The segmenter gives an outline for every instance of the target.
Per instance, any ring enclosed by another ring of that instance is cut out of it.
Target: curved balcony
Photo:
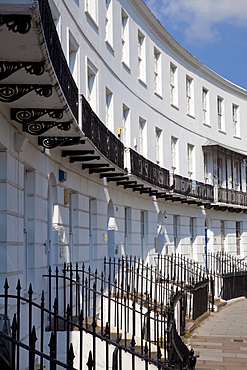
[[[176,193],[193,197],[200,199],[207,200],[211,202],[215,201],[214,200],[214,189],[212,185],[201,183],[203,182],[198,182],[198,181],[183,177],[179,175],[173,175],[173,189]]]
[[[61,46],[60,42],[52,16],[48,0],[39,0],[39,7],[42,26],[47,48],[49,52],[49,56],[58,80],[64,95],[73,114],[78,122],[78,89],[74,80],[72,76]]]
[[[124,146],[122,142],[106,127],[98,117],[92,110],[89,104],[82,95],[82,129],[87,137],[89,138],[99,151],[114,164],[118,166],[119,168],[124,169]]]
[[[142,194],[154,195],[158,198],[190,204],[200,205],[217,210],[242,211],[246,212],[247,202],[247,195],[243,192],[220,188],[216,190],[213,186],[177,175],[173,175],[173,183],[170,185],[170,174],[168,170],[161,167],[147,159],[132,149],[126,149],[123,144],[103,123],[93,111],[85,98],[81,97],[81,115],[82,132],[78,125],[78,111],[79,105],[78,90],[72,76],[60,43],[53,20],[48,0],[38,0],[38,10],[30,6],[28,10],[26,2],[21,15],[21,3],[17,14],[1,14],[0,19],[1,35],[0,50],[3,59],[0,63],[0,80],[5,82],[0,85],[0,105],[5,104],[5,110],[18,130],[21,124],[24,135],[38,136],[37,144],[49,149],[61,147],[61,157],[69,157],[69,163],[82,163],[82,170],[88,169],[90,174],[99,174],[101,178],[106,178],[107,182],[115,181],[117,186],[123,185],[125,189],[131,189]],[[42,136],[49,130],[50,136]],[[72,150],[65,147],[72,146]],[[14,48],[9,48],[10,43]]]
[[[169,189],[170,184],[169,183],[169,171],[155,164],[141,155],[135,151],[131,149],[130,148],[130,153],[131,173],[134,175],[142,179],[155,186],[157,186],[164,189]]]

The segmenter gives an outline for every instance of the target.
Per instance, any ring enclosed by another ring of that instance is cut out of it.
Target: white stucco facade
[[[21,107],[42,107],[45,103],[45,98],[36,103],[33,98],[22,97],[18,102],[0,103],[0,186],[2,196],[0,202],[0,274],[2,283],[6,276],[15,283],[17,277],[21,278],[26,289],[31,280],[35,291],[39,290],[42,274],[46,272],[48,265],[60,266],[65,262],[84,263],[100,270],[105,256],[118,257],[124,254],[140,257],[145,260],[155,253],[180,253],[204,263],[205,259],[205,227],[207,231],[207,250],[212,252],[223,250],[244,259],[247,251],[246,231],[247,223],[245,202],[219,200],[218,188],[226,189],[235,194],[246,194],[247,133],[244,126],[247,113],[247,91],[220,77],[198,61],[184,49],[167,33],[141,0],[104,1],[100,0],[51,0],[50,5],[64,54],[79,90],[79,97],[83,95],[102,122],[125,145],[124,160],[125,173],[131,176],[130,180],[137,181],[147,187],[148,183],[133,175],[131,170],[128,147],[152,162],[169,171],[170,187],[166,190],[167,194],[177,194],[172,186],[175,174],[189,180],[193,191],[194,181],[213,186],[214,199],[207,203],[184,201],[183,195],[187,197],[183,188],[179,199],[158,197],[153,193],[141,193],[116,182],[82,167],[82,162],[71,162],[71,157],[62,155],[62,147],[48,149],[38,144],[36,137],[22,131],[20,124],[10,118],[9,109]],[[35,77],[35,83],[52,83],[57,94],[52,107],[66,106],[66,100],[60,91],[38,23],[32,25],[32,40],[35,46],[35,54],[26,44],[22,47],[23,39],[12,33],[9,40],[19,49],[18,60],[45,61],[45,76]],[[79,102],[79,116],[77,121],[67,106],[66,121],[72,122],[73,136],[77,135],[87,143],[72,149],[79,150],[97,150],[83,130],[81,114],[83,110]],[[27,12],[36,15],[36,1],[6,1],[0,3],[0,12]],[[0,51],[2,60],[7,61],[14,58],[13,53],[7,49],[6,38]],[[14,83],[15,73],[5,79],[5,83]],[[59,170],[66,174],[66,178],[59,179]],[[151,184],[151,190],[163,190]],[[25,84],[25,74],[19,80]],[[112,163],[102,155],[105,163]]]

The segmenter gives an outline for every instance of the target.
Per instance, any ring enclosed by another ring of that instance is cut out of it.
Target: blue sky
[[[144,0],[150,9],[170,34],[185,48],[201,62],[211,69],[225,78],[238,85],[247,89],[247,0]]]

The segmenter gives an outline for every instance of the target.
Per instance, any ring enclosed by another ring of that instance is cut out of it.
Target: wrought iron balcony
[[[124,146],[122,142],[106,127],[98,117],[92,110],[90,105],[82,95],[82,129],[85,134],[99,150],[101,153],[120,168],[124,169]]]
[[[204,200],[214,201],[214,189],[212,185],[206,184],[178,175],[174,175],[173,178],[173,191],[176,193],[193,197]]]
[[[130,155],[131,173],[136,176],[139,177],[153,185],[163,188],[168,189],[169,187],[169,171],[155,164],[141,155],[135,151],[131,149],[130,150]]]
[[[78,122],[78,89],[74,80],[71,73],[62,49],[56,29],[52,16],[48,0],[39,0],[40,15],[47,48],[48,48],[50,58],[55,72],[63,93],[72,112]]]
[[[218,191],[218,201],[224,203],[230,204],[243,206],[247,206],[247,194],[241,191],[237,191],[233,189],[221,188],[219,188]]]

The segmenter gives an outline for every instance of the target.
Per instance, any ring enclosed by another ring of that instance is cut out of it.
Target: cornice
[[[165,47],[168,47],[172,53],[180,59],[191,66],[195,69],[194,73],[198,75],[198,71],[202,73],[205,77],[205,79],[209,79],[214,84],[220,85],[220,88],[228,90],[241,95],[247,98],[247,90],[237,85],[221,76],[212,70],[202,63],[181,45],[170,35],[148,7],[142,0],[126,0],[135,11],[136,9],[136,14],[142,18],[150,32],[150,33],[154,34],[160,38],[161,43],[164,43]]]

